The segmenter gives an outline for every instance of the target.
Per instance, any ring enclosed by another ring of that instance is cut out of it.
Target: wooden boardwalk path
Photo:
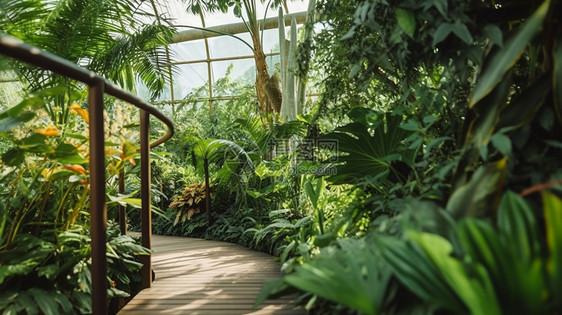
[[[197,239],[154,235],[152,239],[153,254],[152,259],[152,266],[156,276],[153,286],[140,292],[118,313],[119,315],[172,314],[212,315],[261,314],[293,314],[298,315],[307,313],[301,309],[295,309],[292,298],[269,300],[256,309],[253,305],[260,291],[263,280],[280,277],[279,263],[273,260],[272,256],[229,243]]]

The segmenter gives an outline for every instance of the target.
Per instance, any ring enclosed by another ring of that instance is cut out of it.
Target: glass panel
[[[254,54],[251,49],[252,41],[249,34],[245,33],[236,35],[245,41],[251,46],[249,47],[244,43],[240,40],[229,36],[224,36],[209,38],[209,45],[212,58],[224,58],[238,56],[245,56]]]
[[[236,90],[226,89],[228,86],[217,84],[220,79],[225,78],[227,72],[230,68],[230,81],[240,81],[252,85],[255,81],[255,68],[253,59],[243,59],[245,60],[225,61],[214,62],[212,66],[214,82],[214,88],[213,92],[215,97],[220,96],[236,96],[238,95]]]
[[[199,63],[199,64],[177,65],[178,72],[174,74],[174,94],[176,100],[182,99],[187,97],[194,89],[199,88],[205,85],[207,81],[207,67],[206,63]],[[204,92],[204,96],[208,96],[208,92]]]
[[[192,41],[173,44],[169,46],[172,54],[171,58],[175,61],[179,61],[206,60],[206,53],[204,40],[195,40],[197,41]]]
[[[210,59],[224,59],[212,62],[211,67],[211,76],[214,83],[225,76],[230,67],[230,80],[239,80],[251,84],[255,82],[255,70],[253,58],[244,59],[224,60],[233,57],[239,57],[252,56],[252,49],[238,39],[228,36],[221,36],[208,38]],[[204,86],[208,80],[207,66],[205,62],[179,65],[175,66],[178,72],[174,74],[174,96],[176,100],[184,98],[195,89]],[[161,3],[159,8],[173,25],[177,25],[179,32],[192,29],[184,26],[192,26],[201,27],[201,16],[186,12],[187,4],[181,0],[168,0]],[[207,59],[205,41],[200,40],[178,43],[170,45],[173,61],[179,62],[186,61],[203,61]],[[234,16],[231,8],[226,14],[221,12],[215,13],[204,13],[205,24],[207,27],[237,23],[242,23],[242,19]],[[278,29],[270,29],[263,32],[263,49],[266,54],[279,53]],[[266,5],[257,0],[257,15],[262,17],[266,14],[268,19],[277,17],[277,9],[270,8],[266,10]],[[307,10],[308,1],[288,1],[289,13],[303,12]],[[274,72],[279,61],[279,55],[267,56],[270,74]],[[232,91],[221,89],[213,91],[214,96],[234,96]],[[252,47],[252,41],[248,33],[236,34]],[[166,91],[159,99],[171,99],[170,91]],[[288,38],[291,30],[288,26],[285,32]],[[209,95],[206,86],[203,95]]]

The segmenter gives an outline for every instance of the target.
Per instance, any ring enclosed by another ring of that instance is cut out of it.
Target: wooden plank
[[[170,237],[154,235],[152,239],[152,266],[157,276],[152,287],[142,291],[119,312],[120,315],[153,314],[233,315],[241,314],[262,315],[272,314],[279,315],[295,315],[306,314],[305,310],[294,307],[294,297],[286,297],[267,301],[258,308],[254,308],[254,303],[261,289],[263,281],[280,277],[279,264],[272,256],[229,243],[179,237]]]

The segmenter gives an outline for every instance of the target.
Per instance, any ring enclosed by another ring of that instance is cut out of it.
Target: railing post
[[[103,113],[104,109],[103,98],[105,92],[124,101],[128,102],[141,109],[141,169],[142,231],[142,245],[151,249],[150,157],[150,146],[154,147],[165,142],[173,136],[174,130],[172,121],[156,109],[140,99],[114,86],[92,72],[82,68],[60,57],[25,43],[18,39],[6,35],[0,32],[0,54],[6,55],[13,58],[50,71],[71,79],[88,84],[89,93],[88,98],[90,134],[90,217],[91,225],[90,229],[91,245],[92,311],[94,315],[107,314],[107,284],[106,247],[107,213],[105,198],[106,189],[105,184],[105,150]],[[168,126],[168,133],[163,137],[149,144],[149,114],[154,116]],[[145,268],[141,272],[144,287],[150,287],[152,283],[152,277],[151,256],[140,256]],[[126,229],[126,218],[122,216],[121,227]]]
[[[141,109],[140,112],[140,144],[141,166],[141,199],[142,203],[141,210],[141,238],[142,246],[151,249],[151,198],[150,193],[151,183],[150,174],[151,176],[150,163],[150,141],[149,137],[150,127],[150,116],[148,112]],[[152,274],[151,255],[141,255],[140,258],[143,265],[141,272],[142,284],[142,288],[147,288],[152,286]]]
[[[88,98],[89,112],[90,157],[90,206],[92,262],[91,266],[92,286],[92,310],[94,315],[107,314],[107,308],[106,277],[107,273],[106,260],[106,243],[107,215],[105,199],[105,162],[104,125],[103,116],[104,106],[103,102],[104,90],[104,82],[100,79],[94,85],[90,85]]]
[[[126,207],[122,205],[119,205],[119,218],[120,230],[122,235],[126,235],[127,226],[126,217]],[[125,175],[124,164],[122,169],[119,172],[119,185],[118,190],[119,194],[124,194],[125,192]]]

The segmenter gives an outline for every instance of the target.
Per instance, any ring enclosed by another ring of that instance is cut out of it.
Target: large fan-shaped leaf
[[[337,141],[338,145],[336,175],[330,176],[328,180],[337,184],[354,182],[366,176],[372,176],[384,181],[391,173],[400,179],[401,175],[391,164],[396,161],[400,161],[409,166],[413,164],[415,149],[410,149],[402,142],[413,132],[400,128],[402,116],[387,114],[379,116],[374,126],[370,126],[366,121],[357,121],[336,129],[334,132],[324,135],[322,139]]]

